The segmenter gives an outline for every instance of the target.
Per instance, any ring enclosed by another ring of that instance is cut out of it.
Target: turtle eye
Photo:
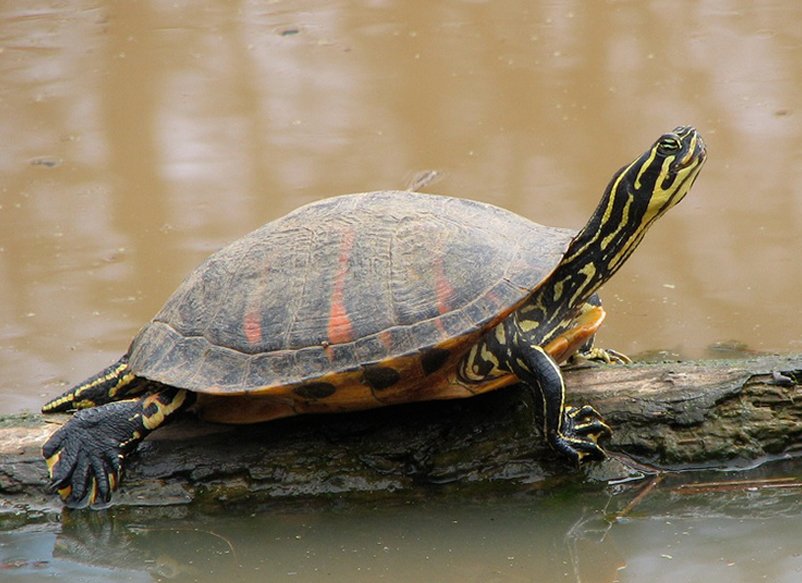
[[[672,154],[680,150],[681,144],[679,140],[675,136],[667,135],[662,137],[659,141],[658,146],[663,153],[668,154]]]

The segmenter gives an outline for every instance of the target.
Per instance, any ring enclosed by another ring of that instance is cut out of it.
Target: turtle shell
[[[501,208],[475,201],[401,191],[384,191],[335,197],[309,204],[260,228],[213,254],[192,272],[150,323],[141,330],[129,348],[129,366],[138,376],[201,393],[261,396],[291,393],[295,400],[319,401],[333,394],[343,378],[369,388],[340,403],[339,409],[358,408],[361,401],[391,385],[407,385],[403,371],[385,363],[404,362],[407,368],[415,364],[425,375],[452,365],[485,332],[519,306],[558,265],[574,232],[542,226]]]

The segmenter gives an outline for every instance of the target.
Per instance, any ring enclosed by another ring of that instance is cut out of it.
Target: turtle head
[[[658,218],[684,198],[692,186],[706,159],[706,147],[699,133],[693,127],[683,126],[663,135],[647,150],[629,164],[620,169],[612,178],[596,211],[579,237],[590,251],[595,244],[600,258],[613,271],[625,260],[638,244],[650,225]]]
[[[584,228],[574,238],[562,262],[561,270],[568,278],[574,273],[590,273],[576,297],[584,301],[605,281],[613,275],[639,244],[648,228],[654,221],[685,197],[693,184],[706,158],[706,146],[695,128],[683,126],[663,135],[644,153],[616,173],[610,182],[599,205]]]
[[[630,220],[639,220],[636,229],[645,228],[664,213],[683,199],[690,189],[706,159],[706,147],[700,135],[693,127],[683,126],[663,135],[642,155],[620,171],[611,183],[612,197],[619,204],[630,206],[634,212]]]

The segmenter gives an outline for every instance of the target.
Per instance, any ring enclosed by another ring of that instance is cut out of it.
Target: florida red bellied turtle
[[[106,504],[119,481],[124,460],[144,437],[181,410],[192,406],[203,418],[217,422],[248,423],[301,414],[358,410],[405,402],[468,397],[520,381],[543,405],[543,432],[553,448],[574,462],[605,457],[597,440],[611,431],[594,408],[566,406],[560,363],[579,350],[587,350],[605,314],[595,293],[634,250],[650,225],[687,194],[707,157],[703,140],[693,127],[679,127],[659,138],[648,150],[615,174],[590,220],[580,232],[543,226],[489,204],[442,196],[390,191],[340,196],[308,204],[216,252],[192,272],[154,318],[139,332],[121,360],[44,405],[44,413],[80,409],[43,446],[53,485],[69,507]]]

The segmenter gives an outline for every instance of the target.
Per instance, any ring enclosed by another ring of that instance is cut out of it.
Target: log
[[[188,415],[153,433],[128,460],[123,484],[114,499],[117,505],[223,504],[240,501],[339,496],[390,496],[453,487],[476,489],[513,487],[545,488],[568,481],[574,484],[590,484],[630,478],[648,467],[669,468],[753,465],[764,460],[795,456],[802,440],[802,355],[741,360],[600,366],[587,364],[565,370],[569,404],[591,403],[615,430],[605,446],[611,455],[606,461],[572,469],[554,455],[544,443],[536,422],[536,405],[518,385],[464,400],[409,404],[349,414],[305,416],[248,426],[223,426],[204,423]],[[47,474],[39,447],[69,415],[20,414],[0,420],[0,511],[61,508],[55,497],[45,492]]]

